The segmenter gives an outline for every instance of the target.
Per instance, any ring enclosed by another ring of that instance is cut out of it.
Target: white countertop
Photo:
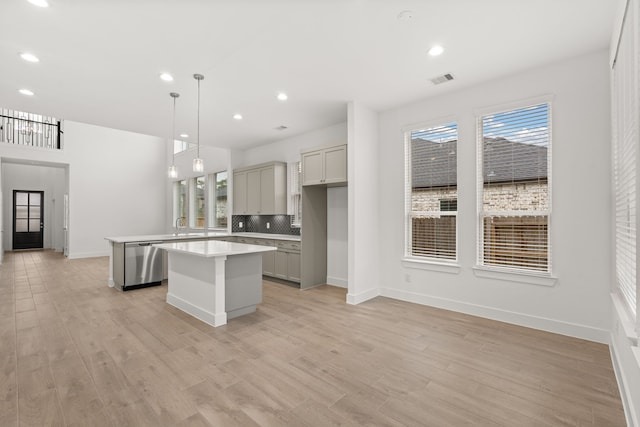
[[[198,233],[163,234],[155,235],[142,235],[132,236],[106,237],[105,239],[111,242],[116,243],[146,242],[157,241],[177,241],[201,238],[229,237],[233,236],[258,238],[280,240],[300,241],[302,237],[294,235],[273,234],[244,232],[237,233],[217,232],[202,232]]]
[[[182,242],[155,244],[152,246],[172,252],[179,252],[204,257],[210,257],[227,256],[274,251],[278,248],[270,246],[254,245],[213,240],[208,241]]]

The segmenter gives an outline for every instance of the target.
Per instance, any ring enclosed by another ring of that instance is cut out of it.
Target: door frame
[[[12,250],[31,249],[43,249],[44,247],[44,200],[44,190],[21,190],[13,189],[12,216]],[[18,232],[16,230],[16,197],[17,193],[40,193],[40,224],[37,241],[35,242],[36,246],[30,247],[16,247],[16,236]]]

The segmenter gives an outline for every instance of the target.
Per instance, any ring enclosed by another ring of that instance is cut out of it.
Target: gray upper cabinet
[[[241,215],[246,214],[250,215],[259,214],[266,215],[287,214],[286,168],[286,164],[279,162],[267,163],[269,164],[258,165],[248,168],[244,168],[234,171],[233,193],[234,197],[234,204],[233,213]]]
[[[302,186],[325,184],[339,184],[347,182],[347,145],[339,145],[315,150],[302,153]]]
[[[247,172],[240,171],[238,172],[234,172],[233,177],[233,214],[247,214]]]

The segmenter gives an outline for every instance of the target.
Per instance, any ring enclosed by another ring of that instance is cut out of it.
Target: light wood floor
[[[212,328],[165,304],[166,286],[121,292],[106,286],[108,258],[68,260],[53,251],[7,253],[0,269],[0,425],[147,426],[328,426],[332,425],[419,426],[478,425],[625,426],[625,420],[607,346],[571,338],[380,297],[357,306],[345,305],[345,290],[327,286],[304,291],[264,281],[264,300],[256,313],[233,320],[224,327]]]

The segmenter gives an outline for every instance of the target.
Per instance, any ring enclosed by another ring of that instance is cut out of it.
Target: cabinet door
[[[347,150],[345,145],[341,146],[329,148],[325,150],[324,167],[324,183],[330,183],[347,182]]]
[[[288,277],[288,280],[299,283],[301,281],[300,277],[301,267],[300,268],[301,262],[300,253],[294,252],[289,252],[287,255]]]
[[[275,214],[275,172],[273,167],[260,169],[260,187],[261,191],[260,198],[260,214]]]
[[[260,214],[261,194],[261,180],[260,169],[253,170],[247,171],[247,177],[246,179],[247,183],[246,188],[247,186],[246,196],[247,194],[246,213],[249,214]]]
[[[236,172],[233,176],[233,214],[247,214],[247,176],[246,172]]]
[[[316,151],[302,154],[302,185],[310,185],[321,184],[323,181],[323,151]]]
[[[275,276],[275,257],[276,251],[272,251],[268,252],[264,252],[263,257],[262,266],[263,270],[262,274],[268,276]]]
[[[287,253],[279,250],[275,252],[275,277],[283,279],[287,279],[288,276],[287,271],[288,270]]]

